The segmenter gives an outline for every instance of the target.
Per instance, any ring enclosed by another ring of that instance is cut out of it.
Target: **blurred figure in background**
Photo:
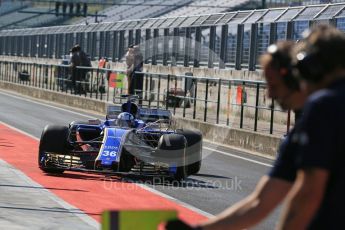
[[[77,83],[80,81],[81,77],[80,71],[76,67],[81,65],[81,60],[78,51],[76,47],[74,47],[70,50],[71,54],[70,65],[71,70],[71,74],[72,88],[74,92],[74,94],[78,94],[80,90],[80,85]]]
[[[91,61],[89,55],[86,54],[81,48],[79,44],[76,44],[74,47],[75,49],[78,53],[80,60],[80,66],[87,67],[92,67]],[[90,73],[90,70],[86,69],[80,69],[80,77],[82,81],[85,81],[87,79],[86,76],[89,71]]]
[[[81,61],[81,66],[90,67],[92,67],[91,62],[89,55],[86,54],[81,48],[79,44],[76,44],[74,47],[78,53]]]
[[[143,86],[144,74],[142,73],[137,73],[139,72],[143,72],[143,56],[138,45],[135,45],[133,48],[134,64],[133,66],[132,79],[134,87],[134,93],[139,95],[139,102],[140,106],[142,104],[143,92]]]
[[[134,68],[134,52],[133,45],[130,45],[128,48],[128,50],[125,56],[126,63],[126,67],[127,67],[126,71],[128,86],[128,93],[129,95],[133,95],[134,93],[134,89],[132,83],[132,75]]]

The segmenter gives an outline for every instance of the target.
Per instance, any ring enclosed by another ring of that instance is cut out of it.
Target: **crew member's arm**
[[[253,226],[264,218],[282,201],[292,186],[291,182],[281,179],[264,176],[260,180],[253,193],[243,200],[219,214],[214,218],[196,227],[192,227],[187,225],[181,221],[173,221],[167,223],[166,230],[172,230],[176,229],[183,230],[199,229],[208,230],[241,229]]]
[[[266,217],[284,198],[290,189],[292,185],[290,182],[280,179],[264,176],[259,182],[256,188],[253,193],[243,200],[219,214],[216,218],[212,219],[205,223],[201,225],[202,229],[208,230],[235,229],[241,229],[250,227],[256,224]]]
[[[318,209],[323,199],[324,194],[328,179],[329,175],[328,170],[314,168],[312,169],[307,169],[299,170],[296,181],[291,191],[288,196],[287,205],[283,213],[282,220],[280,224],[279,229],[306,229],[308,225]]]
[[[284,199],[291,188],[296,176],[296,169],[293,163],[295,155],[294,144],[290,141],[294,132],[293,129],[283,141],[278,152],[278,158],[268,174],[270,176],[265,176],[261,178],[252,194],[236,204],[221,213],[214,218],[198,226],[205,230],[230,229],[241,229],[250,227],[256,224],[262,220]],[[172,221],[167,224],[166,229],[171,230],[179,229],[180,230],[184,230],[199,229],[197,228],[193,228],[180,221]]]

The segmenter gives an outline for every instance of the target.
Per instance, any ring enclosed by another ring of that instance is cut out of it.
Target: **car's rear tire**
[[[187,142],[186,156],[187,160],[188,168],[188,173],[189,175],[196,174],[200,171],[202,158],[202,145],[203,139],[202,134],[200,131],[194,130],[177,130],[176,133],[182,135],[186,138]]]
[[[55,153],[66,154],[69,152],[69,145],[68,141],[69,131],[68,127],[55,125],[47,125],[44,129],[42,133],[39,146],[38,161],[39,168],[43,171],[49,173],[63,173],[64,171],[63,169],[52,167],[54,166],[48,166],[46,165],[44,157],[45,157],[47,152],[51,152]]]
[[[179,180],[179,181],[185,179],[188,175],[188,169],[186,159],[186,149],[187,143],[186,139],[183,135],[175,134],[165,134],[160,137],[160,138],[158,142],[158,148],[159,152],[164,159],[164,161],[165,161],[172,165],[176,166],[176,171],[174,174],[174,179]]]

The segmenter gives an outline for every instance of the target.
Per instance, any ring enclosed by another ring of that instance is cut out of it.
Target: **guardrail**
[[[266,83],[262,81],[254,81],[234,79],[226,79],[164,74],[156,73],[136,72],[135,77],[143,77],[143,83],[142,87],[135,86],[135,93],[140,96],[139,104],[144,107],[169,109],[176,115],[187,118],[200,120],[205,122],[272,134],[285,134],[289,129],[291,121],[289,112],[285,112],[274,106],[274,101],[266,98]],[[67,65],[57,65],[4,61],[0,61],[0,80],[71,94],[111,102],[115,97],[115,103],[123,103],[119,96],[128,92],[127,79],[124,70],[115,70],[87,67],[78,67],[74,69]],[[72,74],[73,70],[76,77],[73,81]]]

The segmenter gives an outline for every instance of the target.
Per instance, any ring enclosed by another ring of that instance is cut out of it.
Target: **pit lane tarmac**
[[[190,223],[195,223],[207,218],[205,216],[195,212],[177,203],[149,191],[138,184],[104,177],[104,175],[96,175],[73,172],[67,172],[61,175],[42,173],[37,164],[38,140],[19,132],[0,122],[0,128],[1,138],[0,143],[1,175],[0,193],[5,194],[0,197],[0,226],[7,226],[6,229],[28,229],[44,229],[48,228],[57,229],[97,229],[96,221],[100,222],[102,210],[144,209],[174,209],[178,211],[180,217]]]

